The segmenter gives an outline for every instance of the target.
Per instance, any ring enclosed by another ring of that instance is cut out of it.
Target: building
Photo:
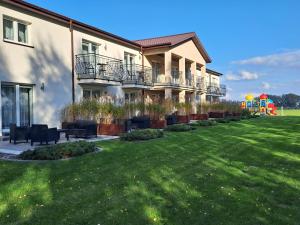
[[[201,101],[217,101],[219,96],[224,96],[224,88],[220,86],[219,78],[221,74],[207,69],[206,65],[212,61],[195,33],[189,33],[136,41],[131,41],[91,26],[20,0],[0,0],[0,38],[0,72],[1,92],[0,103],[2,111],[0,117],[0,133],[7,132],[10,123],[17,123],[17,125],[29,125],[33,123],[45,123],[51,126],[59,126],[59,110],[66,104],[86,98],[93,97],[101,99],[110,99],[117,103],[127,101],[134,102],[144,100],[150,102],[170,98],[182,102],[189,101],[195,104]],[[211,86],[221,91],[208,91]],[[215,76],[217,81],[213,83]]]

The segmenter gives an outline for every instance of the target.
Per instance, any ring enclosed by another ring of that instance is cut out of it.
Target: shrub
[[[73,157],[96,151],[96,147],[95,143],[88,142],[82,141],[78,141],[80,142],[66,143],[60,144],[42,147],[39,147],[33,150],[30,150],[26,151],[19,155],[19,158],[23,160],[55,160]]]
[[[171,125],[165,128],[166,131],[181,132],[193,130],[195,129],[194,127],[189,125],[183,124],[173,124],[175,125]]]
[[[124,141],[128,141],[143,140],[147,140],[154,139],[158,138],[163,137],[163,131],[155,129],[145,129],[141,130],[135,130],[129,133],[121,134],[120,139]]]
[[[243,109],[241,113],[241,116],[244,118],[250,117],[251,115],[251,111],[250,113],[249,109]]]
[[[204,127],[209,126],[213,126],[217,124],[218,123],[214,120],[206,120],[202,121],[198,121],[195,123],[193,124],[196,126],[206,126]]]
[[[228,119],[231,121],[233,121],[237,122],[241,120],[241,118],[239,117],[233,117]]]
[[[217,119],[216,122],[221,123],[230,123],[230,119]]]

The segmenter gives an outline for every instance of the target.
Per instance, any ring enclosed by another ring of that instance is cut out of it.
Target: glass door
[[[19,97],[20,115],[20,126],[30,126],[31,122],[31,88],[21,87],[20,86]]]
[[[2,112],[2,129],[9,129],[10,124],[12,123],[16,123],[16,90],[15,86],[10,86],[2,85],[1,89],[2,107],[1,106]]]

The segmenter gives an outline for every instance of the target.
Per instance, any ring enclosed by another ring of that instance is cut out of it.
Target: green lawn
[[[116,141],[100,143],[106,151],[96,154],[88,155],[71,160],[42,163],[34,163],[0,162],[0,224],[57,225],[63,224],[94,225],[132,225],[155,224],[188,225],[202,224],[207,225],[265,225],[299,225],[300,221],[300,117],[268,117],[227,124],[220,124],[214,127],[200,129],[184,133],[167,133],[164,138],[150,141],[131,143],[123,143]]]
[[[300,109],[290,110],[283,110],[283,111],[282,113],[280,109],[279,108],[278,113],[279,115],[288,116],[300,116]]]

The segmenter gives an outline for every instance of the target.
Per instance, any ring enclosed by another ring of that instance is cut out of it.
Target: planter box
[[[166,127],[167,123],[167,121],[165,120],[151,120],[150,125],[151,128],[156,129],[164,129]]]
[[[225,118],[225,113],[221,112],[209,112],[209,118]]]
[[[190,119],[193,120],[208,120],[208,114],[190,114]]]
[[[208,120],[209,117],[208,114],[199,114],[199,120]]]
[[[199,120],[199,114],[190,114],[189,117],[190,115],[190,120]]]
[[[181,116],[183,115],[177,115],[177,122],[180,123],[189,123],[190,121],[189,116],[187,115]]]
[[[97,134],[100,135],[106,135],[117,136],[124,132],[124,125],[116,124],[98,124],[97,130]]]

